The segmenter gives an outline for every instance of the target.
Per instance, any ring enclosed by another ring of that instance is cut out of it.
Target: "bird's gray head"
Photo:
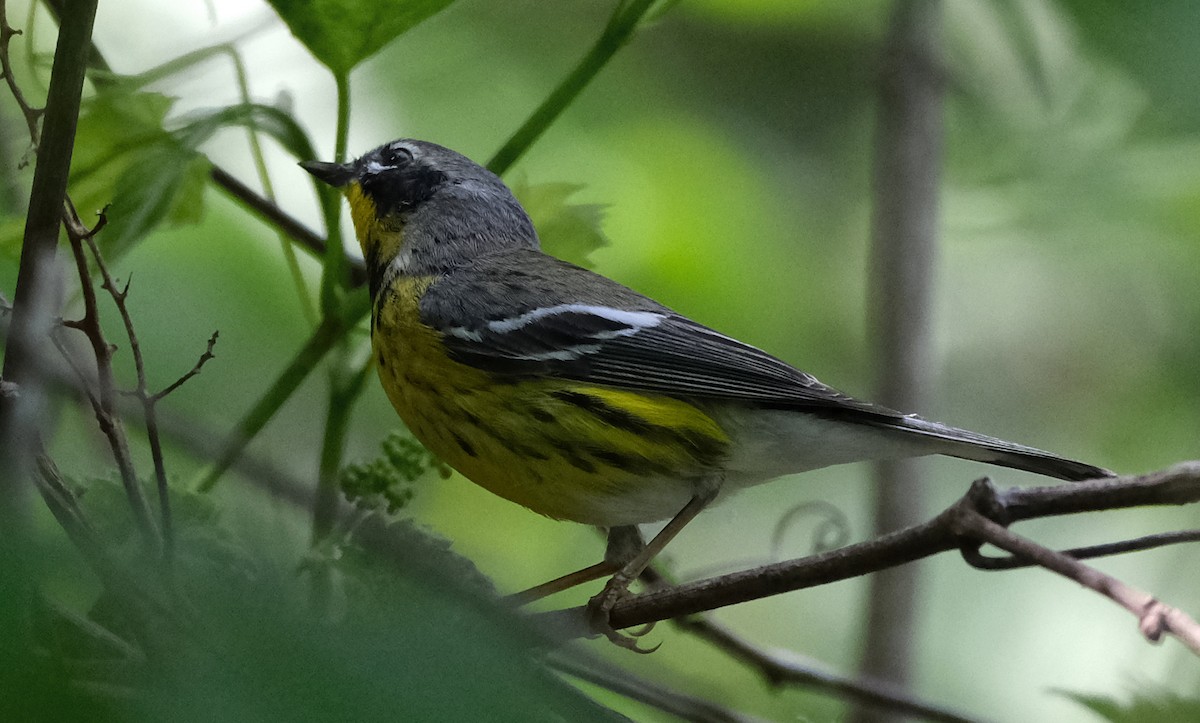
[[[354,225],[373,281],[390,265],[398,264],[404,273],[419,275],[443,272],[484,253],[511,248],[538,248],[538,238],[529,217],[503,181],[493,173],[453,150],[426,141],[399,139],[372,150],[356,160],[343,164],[309,161],[300,165],[318,179],[343,191],[349,202]]]

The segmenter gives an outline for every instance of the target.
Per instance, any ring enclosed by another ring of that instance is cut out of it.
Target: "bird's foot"
[[[587,608],[590,629],[595,633],[603,635],[611,642],[623,648],[641,654],[654,653],[662,643],[649,648],[642,647],[639,643],[639,638],[649,633],[654,627],[654,623],[649,623],[632,633],[624,633],[613,628],[610,621],[611,612],[616,603],[630,595],[628,588],[631,580],[621,572],[612,577],[601,592],[589,600]]]

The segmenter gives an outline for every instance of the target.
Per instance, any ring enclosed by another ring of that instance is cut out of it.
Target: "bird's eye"
[[[403,166],[413,161],[413,155],[408,149],[401,146],[387,146],[382,149],[380,153],[381,161],[386,165],[394,168]]]

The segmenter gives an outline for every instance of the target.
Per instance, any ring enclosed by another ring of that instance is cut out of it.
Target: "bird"
[[[399,138],[346,163],[306,161],[299,164],[314,177],[344,193],[365,263],[371,298],[371,339],[381,386],[410,432],[440,459],[479,486],[543,515],[609,529],[609,547],[603,562],[559,579],[564,585],[614,574],[603,592],[591,600],[601,619],[655,555],[698,513],[721,496],[787,475],[849,462],[946,455],[1073,481],[1110,476],[1110,471],[1030,447],[935,422],[851,397],[760,349],[719,332],[613,280],[544,253],[534,223],[500,177],[456,151],[428,141]],[[671,520],[648,544],[642,544],[636,525]]]

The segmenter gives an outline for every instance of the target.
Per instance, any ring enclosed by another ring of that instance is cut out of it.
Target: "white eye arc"
[[[398,145],[392,145],[383,147],[380,153],[382,164],[388,167],[395,168],[411,163],[414,159],[413,153],[406,147]]]
[[[405,146],[396,145],[382,147],[374,157],[366,161],[364,169],[368,174],[377,174],[381,172],[402,168],[414,162],[414,154]]]

